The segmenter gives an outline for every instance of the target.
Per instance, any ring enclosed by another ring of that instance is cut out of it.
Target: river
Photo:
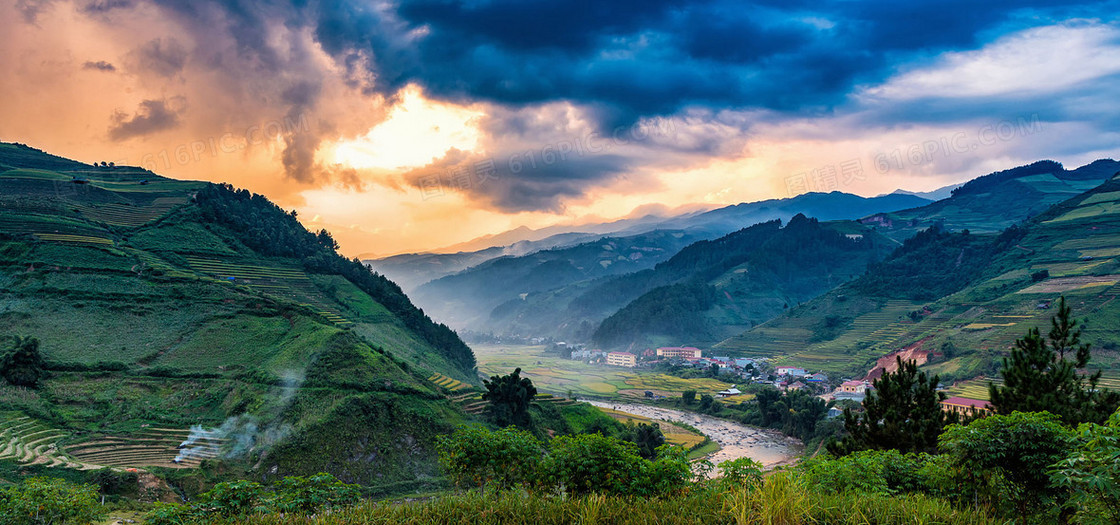
[[[803,447],[800,441],[786,436],[775,430],[754,427],[695,413],[644,405],[584,400],[593,405],[616,410],[653,419],[684,422],[696,428],[721,446],[720,450],[708,458],[714,465],[742,457],[749,457],[761,463],[768,469],[781,464],[790,462],[802,453]]]

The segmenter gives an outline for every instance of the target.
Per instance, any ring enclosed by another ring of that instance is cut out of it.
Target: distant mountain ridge
[[[1094,345],[1090,369],[1104,369],[1103,387],[1120,390],[1120,328],[1115,321],[1120,315],[1120,164],[1107,158],[1068,172],[1053,162],[1041,162],[979,178],[955,191],[952,199],[891,215],[936,221],[864,275],[770,321],[719,343],[712,351],[734,355],[772,358],[775,364],[797,366],[853,377],[864,375],[882,358],[900,351],[919,358],[925,369],[953,385],[949,394],[987,399],[987,382],[998,378],[999,361],[1029,328],[1049,329],[1053,302],[1064,295],[1085,331],[1081,340]],[[1032,198],[1051,190],[1045,201],[1066,197],[1038,212],[1034,202],[1024,202],[1017,214],[1025,219],[995,232],[993,225],[1009,220],[1009,197]],[[993,220],[985,224],[963,211],[982,198],[992,202]],[[1079,182],[1096,186],[1069,196]],[[900,227],[880,228],[886,234],[898,234]],[[941,224],[954,224],[952,231]]]
[[[660,221],[657,226],[674,227],[620,236],[613,235],[571,245],[537,251],[526,255],[499,257],[456,272],[449,271],[455,262],[460,264],[472,255],[462,254],[412,258],[395,269],[372,261],[371,266],[392,278],[402,276],[417,282],[414,262],[419,260],[448,272],[444,276],[415,288],[411,295],[426,312],[459,330],[482,333],[548,336],[587,340],[600,321],[649,289],[624,290],[604,300],[596,300],[594,290],[616,276],[647,270],[668,259],[693,242],[714,239],[755,224],[775,220],[785,221],[799,214],[818,216],[828,220],[857,218],[884,209],[897,209],[930,202],[913,196],[897,195],[869,198],[836,192],[804,194],[793,198],[747,203]]]
[[[774,199],[728,206],[707,211],[690,212],[670,217],[647,216],[640,219],[630,219],[602,224],[598,229],[607,233],[597,233],[592,226],[581,227],[590,230],[557,233],[537,240],[524,240],[500,248],[492,247],[472,252],[407,254],[364,261],[375,270],[401,285],[403,289],[409,292],[430,281],[466,270],[487,260],[501,256],[522,256],[543,250],[568,248],[583,243],[594,242],[605,237],[625,237],[643,234],[657,230],[671,230],[684,232],[698,239],[713,239],[750,225],[776,219],[786,221],[800,213],[823,220],[855,219],[878,211],[903,209],[928,204],[929,200],[911,195],[887,195],[870,198],[839,192],[826,193],[809,193],[790,198]]]

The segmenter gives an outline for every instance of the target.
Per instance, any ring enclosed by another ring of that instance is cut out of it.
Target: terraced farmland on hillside
[[[439,373],[435,373],[427,379],[440,387],[445,388],[453,392],[471,388],[471,386],[452,378]]]
[[[203,460],[218,458],[225,440],[208,436],[201,436],[188,447],[179,448],[191,435],[191,431],[185,430],[150,428],[129,436],[104,436],[64,447],[66,453],[87,464],[96,464],[115,467],[144,467],[155,466],[169,468],[196,468]]]
[[[302,269],[259,266],[233,260],[222,260],[206,259],[189,256],[185,258],[194,270],[213,279],[241,285],[291,301],[311,309],[338,325],[349,325],[353,323],[341,315],[336,308],[326,305],[321,292]]]
[[[82,470],[90,470],[103,467],[98,464],[85,462],[71,457],[61,451],[58,447],[58,442],[67,436],[67,433],[25,416],[11,415],[0,422],[0,460],[10,460],[22,465],[43,465],[49,467],[64,467]]]

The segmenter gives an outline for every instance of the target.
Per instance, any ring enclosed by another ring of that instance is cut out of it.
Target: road
[[[654,419],[683,422],[693,426],[721,446],[720,450],[708,458],[714,465],[742,457],[749,457],[761,463],[768,469],[781,464],[790,462],[802,453],[803,447],[800,441],[783,435],[775,430],[754,427],[704,415],[665,408],[636,404],[595,401],[586,401],[595,406],[612,409]]]

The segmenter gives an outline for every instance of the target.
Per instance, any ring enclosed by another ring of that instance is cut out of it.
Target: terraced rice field
[[[1001,385],[1003,380],[997,378],[993,379],[976,379],[960,382],[948,388],[946,391],[947,396],[952,397],[956,396],[987,401],[990,399],[989,392],[989,382]]]
[[[182,449],[178,448],[192,433],[188,430],[151,428],[130,436],[106,436],[65,447],[66,453],[82,462],[114,467],[141,467],[156,466],[170,468],[195,468],[204,460],[218,457],[225,440],[212,437],[201,437],[191,445]],[[181,462],[174,461],[181,456]]]
[[[60,234],[40,233],[35,233],[35,238],[46,241],[77,243],[82,244],[113,245],[114,241],[106,238],[89,236]]]
[[[676,445],[684,446],[687,450],[701,443],[705,440],[705,436],[691,431],[667,421],[661,420],[656,420],[646,417],[619,411],[604,407],[600,407],[600,410],[615,419],[624,423],[643,424],[658,424],[668,443]]]
[[[427,379],[439,386],[454,392],[471,388],[471,386],[455,379],[439,373],[435,373]]]
[[[70,457],[58,448],[57,442],[68,435],[64,432],[50,427],[33,419],[22,416],[12,416],[0,422],[0,460],[10,460],[23,465],[42,465],[50,467],[64,467],[82,470],[100,469],[102,465],[89,463]]]
[[[82,215],[91,220],[117,226],[132,228],[137,227],[163,216],[176,207],[186,203],[186,197],[161,197],[155,199],[150,205],[142,206],[120,203],[98,204],[76,206]]]
[[[215,280],[235,283],[292,301],[316,312],[337,325],[345,326],[353,323],[333,308],[325,305],[319,299],[322,294],[303,270],[296,268],[266,267],[240,263],[233,261],[185,257],[192,269]]]
[[[99,237],[107,235],[106,231],[93,225],[81,221],[54,216],[49,216],[31,213],[5,213],[0,219],[0,230],[10,234],[54,234]]]
[[[465,393],[453,396],[450,399],[461,407],[465,412],[475,415],[479,415],[483,413],[490,402],[482,400],[482,393],[477,391],[471,391]],[[538,393],[534,398],[532,402],[538,404],[549,404],[555,406],[569,406],[578,402],[567,398],[554,396],[546,393]]]
[[[917,303],[901,300],[890,300],[881,308],[855,318],[850,328],[834,339],[805,346],[799,351],[778,355],[773,364],[799,366],[811,370],[834,371],[839,356],[844,358],[840,361],[852,359],[852,355],[868,358],[880,357],[883,353],[895,350],[908,342],[909,338],[905,336],[914,332],[919,325],[908,320],[905,315],[921,306]],[[943,318],[933,318],[926,321],[943,322]],[[865,349],[855,354],[860,346]]]

